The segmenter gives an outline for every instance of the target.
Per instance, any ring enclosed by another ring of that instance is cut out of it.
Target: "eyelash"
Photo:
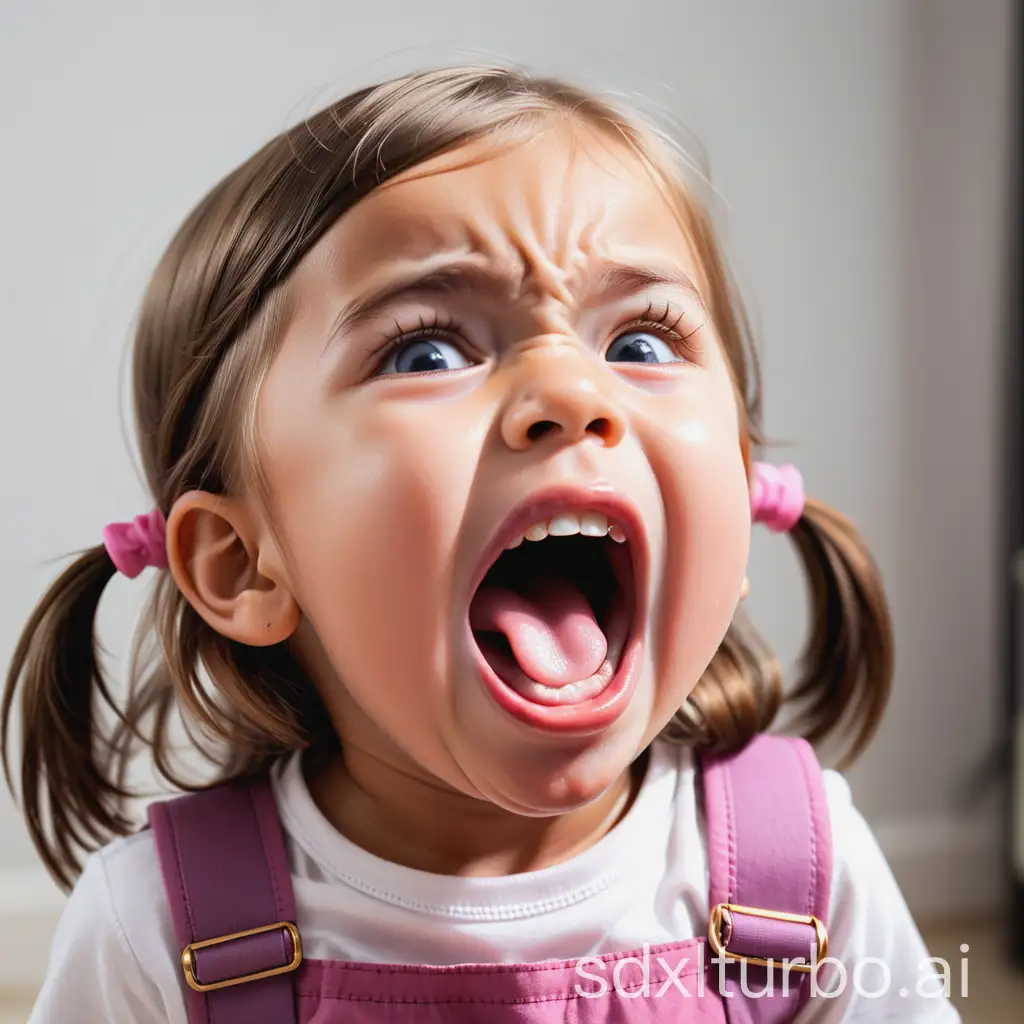
[[[394,350],[421,338],[436,337],[440,335],[447,335],[447,340],[467,347],[468,343],[463,336],[463,329],[455,319],[447,315],[443,316],[434,313],[432,322],[426,322],[422,316],[418,317],[419,325],[414,329],[404,328],[396,319],[394,331],[383,335],[382,340],[369,355],[377,372]]]
[[[703,323],[685,335],[676,330],[686,314],[682,312],[677,312],[671,304],[666,302],[663,312],[657,316],[653,316],[653,303],[649,303],[648,307],[643,317],[623,325],[618,330],[613,341],[622,335],[644,329],[650,329],[666,337],[680,350],[680,354],[693,361],[700,361],[701,349],[695,338]]]
[[[369,355],[377,372],[394,350],[415,340],[446,335],[446,340],[468,347],[461,324],[448,314],[441,315],[434,312],[432,321],[426,322],[421,314],[417,328],[405,328],[396,319],[394,331],[385,334],[380,342]],[[700,360],[700,347],[694,339],[700,328],[696,328],[684,335],[675,330],[687,314],[675,310],[667,301],[661,313],[655,317],[653,302],[649,304],[643,316],[620,325],[609,343],[626,334],[646,329],[660,334],[680,349],[680,354],[691,360]]]

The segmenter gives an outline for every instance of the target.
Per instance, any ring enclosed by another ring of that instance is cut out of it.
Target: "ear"
[[[744,600],[749,596],[750,590],[750,582],[749,577],[745,575],[742,582],[740,594],[740,601]]]
[[[176,583],[191,606],[218,633],[249,646],[269,646],[288,639],[300,623],[301,612],[289,586],[277,546],[265,534],[249,508],[239,500],[195,490],[180,497],[174,504],[167,519],[166,543],[169,568]]]

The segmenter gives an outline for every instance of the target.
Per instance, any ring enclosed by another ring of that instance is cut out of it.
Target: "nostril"
[[[536,441],[558,429],[558,425],[554,421],[546,420],[541,420],[531,424],[527,431],[527,436],[530,441]]]
[[[526,433],[529,441],[535,442],[546,436],[558,432],[561,428],[560,424],[551,420],[537,420],[529,426]],[[604,417],[598,417],[588,423],[585,433],[599,437],[602,441],[607,442],[611,439],[615,431],[613,425],[610,420]]]

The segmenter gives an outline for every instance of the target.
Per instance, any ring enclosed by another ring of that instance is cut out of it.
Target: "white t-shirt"
[[[709,911],[707,854],[692,755],[688,750],[658,740],[637,798],[621,822],[590,849],[566,862],[538,871],[497,878],[468,878],[428,874],[382,860],[345,839],[320,814],[305,784],[298,755],[282,762],[273,770],[274,791],[286,838],[305,956],[312,958],[441,965],[475,962],[532,962],[590,956],[704,935]],[[89,859],[56,931],[46,981],[28,1024],[187,1024],[180,963],[152,836],[148,831],[114,842]],[[843,995],[811,1000],[799,1017],[800,1024],[835,1024],[840,1021],[958,1022],[960,1017],[946,999],[918,995],[940,989],[921,939],[889,869],[867,825],[852,804],[849,786],[838,773],[825,773],[834,844],[834,867],[828,953],[851,967]],[[867,997],[882,986],[882,968],[864,970],[859,987],[852,983],[852,964],[874,956],[888,964],[892,980],[886,996]]]

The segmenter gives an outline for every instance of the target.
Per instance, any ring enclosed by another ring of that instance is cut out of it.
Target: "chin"
[[[648,692],[641,681],[627,710],[605,729],[575,735],[542,733],[516,722],[502,721],[500,714],[477,718],[459,730],[462,739],[453,751],[462,775],[476,795],[511,812],[529,816],[550,816],[577,810],[600,798],[622,775],[647,746],[654,730],[644,709],[649,707]]]

